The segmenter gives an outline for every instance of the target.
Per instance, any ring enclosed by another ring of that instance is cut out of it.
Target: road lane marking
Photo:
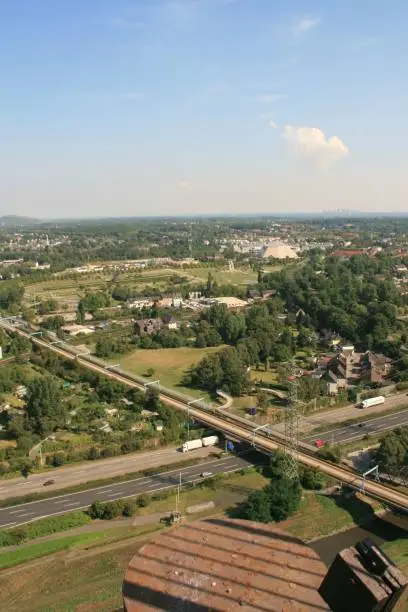
[[[16,522],[11,522],[4,524],[0,524],[0,528],[2,528],[3,530],[3,528],[11,526],[16,524]]]
[[[92,487],[79,492],[62,494],[41,500],[32,501],[25,504],[16,504],[12,506],[8,508],[15,508],[21,506],[27,506],[45,502],[52,502],[57,499],[68,498],[72,498],[74,496],[96,491],[100,491],[103,486],[101,487]],[[168,475],[181,472],[183,474],[186,470],[191,469],[191,466],[181,469],[176,469],[170,470],[146,477],[139,477],[134,479],[121,481],[121,482],[110,485],[111,487],[116,486],[122,486],[154,478],[155,480]],[[229,461],[235,457],[230,457],[221,460],[215,459],[201,463],[200,468],[204,471],[211,466],[219,465],[224,462]],[[107,490],[99,492],[99,494],[103,494]],[[83,506],[86,508],[89,506]],[[24,484],[28,483],[19,483]]]
[[[69,503],[65,503],[64,505],[68,507],[71,506],[79,505],[82,502],[71,502]]]

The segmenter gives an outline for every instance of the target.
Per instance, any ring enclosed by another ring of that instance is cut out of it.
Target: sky
[[[344,209],[366,212],[408,212],[408,3],[404,0],[149,0],[0,0],[0,214],[17,214],[42,218],[206,214],[302,213]]]

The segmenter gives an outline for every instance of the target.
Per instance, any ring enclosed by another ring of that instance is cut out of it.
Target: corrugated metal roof
[[[230,612],[241,610],[247,612],[262,611],[309,611],[329,610],[317,591],[326,573],[326,568],[314,551],[299,540],[283,532],[275,526],[246,521],[226,519],[207,519],[170,529],[143,547],[131,561],[125,576],[123,592],[127,612],[143,612],[149,610],[173,610],[179,612],[203,612],[209,610]]]

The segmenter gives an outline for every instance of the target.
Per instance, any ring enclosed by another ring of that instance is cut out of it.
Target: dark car
[[[55,480],[51,479],[48,480],[43,483],[43,486],[49,486],[54,484],[55,482]]]

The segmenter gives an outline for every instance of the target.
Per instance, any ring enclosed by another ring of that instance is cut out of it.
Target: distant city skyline
[[[45,219],[141,216],[328,213],[337,209],[358,210],[358,214],[405,213],[408,199],[408,122],[407,117],[408,5],[401,0],[386,3],[366,0],[327,3],[323,0],[156,0],[100,0],[91,3],[80,0],[13,0],[0,6],[0,65],[3,77],[0,101],[0,215],[16,214]]]

